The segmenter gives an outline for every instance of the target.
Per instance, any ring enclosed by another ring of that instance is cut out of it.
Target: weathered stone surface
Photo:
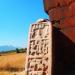
[[[29,33],[29,38],[28,43],[29,41],[27,51],[26,65],[25,72],[26,70],[26,75],[51,75],[51,71],[52,57],[52,51],[51,53],[52,49],[52,28],[50,22],[48,20],[44,20],[43,19],[39,20],[35,23],[31,25]]]
[[[52,43],[52,56],[53,54],[52,59],[53,57],[52,62],[53,62],[52,65],[52,75],[75,75],[75,0],[44,0],[45,10],[49,16],[50,18],[51,23],[52,23],[53,28],[52,32],[53,30],[52,34],[53,34],[52,40],[53,38]]]
[[[75,1],[73,0],[44,0],[45,2],[45,10],[49,15],[51,19],[50,18],[51,21],[56,20],[67,19],[65,18],[74,17],[75,15]],[[70,21],[70,20],[69,19],[69,21]]]
[[[45,9],[48,13],[50,18],[50,21],[52,21],[55,27],[56,23],[58,24],[58,28],[62,29],[62,32],[66,35],[68,36],[66,37],[70,37],[71,40],[75,42],[75,37],[74,39],[75,35],[74,29],[75,25],[75,1],[73,0],[44,0],[45,2]],[[55,3],[51,5],[50,3]],[[58,4],[59,3],[58,7],[56,4]],[[53,5],[53,6],[52,7],[52,5]],[[52,8],[53,7],[55,8]],[[64,31],[64,29],[65,29],[65,30]]]

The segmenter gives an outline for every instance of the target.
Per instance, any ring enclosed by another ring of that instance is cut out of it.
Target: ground
[[[25,66],[25,60],[26,54],[24,53],[7,53],[9,54],[4,54],[0,56],[0,75],[25,75],[25,70],[24,72]]]

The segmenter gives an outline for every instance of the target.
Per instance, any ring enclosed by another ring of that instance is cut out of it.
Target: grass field
[[[25,71],[19,72],[14,72],[6,71],[2,71],[1,70],[0,75],[25,75]]]
[[[23,75],[25,66],[25,57],[26,57],[25,53],[7,53],[9,54],[4,54],[0,56],[0,75],[20,75],[18,74]],[[22,73],[22,71],[23,71],[23,72]]]

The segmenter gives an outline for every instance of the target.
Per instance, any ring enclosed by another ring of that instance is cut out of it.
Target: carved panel
[[[50,31],[50,25],[49,24],[45,22],[46,23],[42,22],[44,23],[33,24],[31,27],[31,30],[29,36],[30,34],[29,40],[30,38],[29,43],[28,47],[29,45],[28,52],[27,56],[28,54],[27,60],[28,58],[26,67],[27,69],[27,75],[50,75],[49,70],[51,69],[49,69],[51,66],[49,68],[50,56],[49,57],[50,53],[49,53],[51,49],[50,48],[50,44],[51,46],[50,41],[50,34],[51,36]]]

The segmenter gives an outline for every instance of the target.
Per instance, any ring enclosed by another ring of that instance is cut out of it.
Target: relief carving
[[[27,69],[28,71],[27,70],[27,75],[50,75],[48,73],[49,65],[48,67],[49,58],[48,54],[49,52],[49,48],[50,50],[49,45],[49,38],[50,40],[49,35],[49,25],[42,22],[43,23],[34,24],[31,26],[30,39],[29,45],[30,43],[29,48],[29,52],[28,56],[29,56]]]

